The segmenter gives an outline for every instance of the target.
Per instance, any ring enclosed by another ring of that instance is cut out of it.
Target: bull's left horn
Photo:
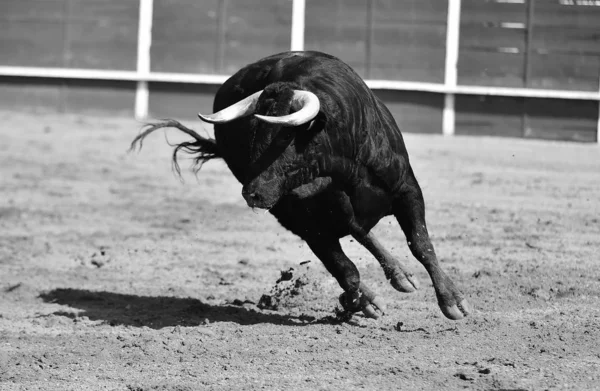
[[[288,115],[275,117],[273,116],[267,116],[255,114],[255,117],[267,123],[291,126],[296,126],[304,124],[315,118],[319,112],[320,106],[319,98],[312,92],[301,90],[294,90],[293,101],[302,107],[297,111]]]
[[[229,122],[241,117],[251,115],[255,110],[258,99],[262,92],[261,90],[216,113],[208,115],[198,114],[199,118],[206,122],[214,124],[220,124]]]

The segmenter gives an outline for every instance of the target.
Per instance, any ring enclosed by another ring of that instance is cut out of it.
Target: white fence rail
[[[556,99],[598,101],[599,115],[597,127],[597,141],[600,145],[600,80],[597,92],[523,88],[513,88],[457,85],[457,68],[459,41],[461,0],[448,0],[448,11],[445,74],[444,84],[388,80],[365,80],[368,86],[373,89],[426,92],[445,94],[443,117],[443,135],[453,135],[455,123],[454,98],[456,94]],[[139,19],[137,71],[129,71],[57,68],[0,66],[0,76],[54,78],[137,82],[135,112],[137,118],[142,119],[148,116],[149,82],[187,83],[194,84],[221,84],[230,76],[226,75],[151,72],[150,53],[152,38],[152,22],[153,0],[140,0]],[[290,50],[304,50],[304,38],[305,0],[293,0]]]

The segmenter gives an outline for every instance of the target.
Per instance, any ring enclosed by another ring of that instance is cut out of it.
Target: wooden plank
[[[525,3],[504,3],[488,0],[463,0],[461,14],[460,50],[458,68],[458,84],[515,87],[523,86],[525,64],[526,34],[524,29],[527,21],[527,8]]]
[[[577,102],[562,100],[536,99],[525,99],[525,112],[528,119],[527,126],[525,130],[525,138],[531,138],[557,140],[563,140],[585,142],[592,142],[597,141],[596,129],[598,117],[598,103],[590,101]]]
[[[596,102],[590,101],[580,101],[580,102],[560,100],[502,97],[489,97],[464,95],[456,97],[456,135],[481,135],[511,137],[521,137],[541,139],[578,141],[591,142],[596,141],[596,130],[598,114],[598,106]],[[527,116],[527,125],[523,131],[523,116]]]
[[[2,0],[0,3],[0,25],[7,23],[18,22],[28,22],[32,23],[45,22],[43,23],[54,22],[61,23],[64,18],[64,5],[66,0]]]
[[[78,0],[69,0],[69,14],[67,15],[68,61],[66,65],[79,68],[129,70],[136,69],[139,2],[134,1]]]
[[[26,0],[18,2],[14,1],[0,2],[0,44],[3,49],[0,53],[0,64],[5,65],[36,66],[73,66],[79,68],[108,69],[135,69],[135,50],[137,35],[137,2],[127,1],[77,0],[59,1]]]
[[[207,113],[211,113],[215,94],[220,86],[216,85],[202,85],[162,83],[154,82],[149,84],[150,93],[149,104],[149,111],[150,117],[157,118],[168,118],[197,119],[197,112]]]
[[[80,80],[69,80],[65,82],[66,88],[64,91],[65,103],[65,111],[72,113],[99,114],[105,114],[107,113],[131,117],[134,113],[135,92],[136,86],[136,82],[120,81],[102,81]]]
[[[163,72],[210,73],[223,73],[230,74],[235,72],[245,65],[273,53],[289,50],[291,21],[291,2],[284,0],[261,1],[257,0],[230,0],[226,2],[226,19],[223,26],[226,38],[222,49],[223,59],[223,68],[216,69],[215,64],[220,65],[220,61],[216,61],[219,50],[217,43],[218,27],[217,21],[219,5],[217,0],[208,1],[200,3],[193,0],[170,0],[163,2],[158,2],[154,13],[152,57],[152,70]]]
[[[292,2],[287,0],[229,0],[227,12],[228,17],[226,45],[224,55],[224,68],[218,71],[224,73],[233,73],[249,63],[272,54],[290,50]]]
[[[69,0],[68,29],[70,66],[81,68],[131,70],[136,69],[137,40],[138,30],[139,2],[125,1],[126,2],[99,0]]]
[[[577,28],[539,26],[534,22],[535,33],[533,35],[533,46],[534,50],[540,53],[556,53],[593,56],[600,56],[600,14],[598,17],[598,26],[594,28],[576,27]]]
[[[440,25],[416,24],[391,26],[379,24],[375,19],[373,36],[371,66],[371,77],[384,79],[432,82],[442,82],[444,78],[445,43],[446,25]]]
[[[448,5],[446,1],[432,0],[374,0],[374,12],[379,24],[400,24],[404,25],[412,23],[419,24],[446,25]]]
[[[515,48],[521,53],[525,51],[526,41],[526,34],[525,29],[507,28],[492,26],[487,26],[479,24],[461,25],[460,50],[488,52],[497,52],[503,48]]]
[[[65,0],[2,0],[0,4],[0,57],[0,65],[27,66],[63,66],[64,14]]]
[[[478,135],[508,137],[522,137],[523,105],[523,98],[474,96],[472,95],[455,96],[455,115],[456,119],[455,134],[460,135]]]
[[[367,4],[362,0],[335,0],[324,2],[308,1],[306,7],[305,50],[316,50],[326,52],[340,58],[356,70],[361,76],[365,77],[365,68],[367,25]]]
[[[13,66],[57,67],[63,66],[63,45],[64,29],[62,25],[55,23],[42,23],[12,22],[10,23],[0,23],[0,61],[0,65]],[[43,34],[38,33],[43,30]]]
[[[373,91],[386,105],[393,115],[402,132],[441,134],[442,124],[442,115],[444,100],[443,95],[431,93],[419,92],[378,90]]]
[[[461,49],[458,65],[458,85],[469,85],[493,86],[512,87],[522,87],[524,74],[524,53],[518,53],[487,52],[477,51],[469,51]]]
[[[536,16],[535,22],[536,28],[541,27],[551,27],[579,29],[597,29],[600,25],[600,6],[597,2],[591,1],[587,2],[583,1],[574,2],[570,5],[568,1],[554,0],[535,0]]]
[[[151,49],[152,62],[151,67],[152,71],[163,72],[206,73],[214,73],[218,71],[215,67],[215,61],[217,54],[217,30],[218,6],[219,0],[205,0],[201,2],[194,0],[163,0],[154,2],[153,23],[153,41]]]
[[[2,77],[0,81],[0,106],[6,109],[15,110],[29,110],[37,112],[97,113],[106,113],[130,116],[133,114],[135,83],[127,81],[96,81],[45,79],[44,78]]]
[[[0,106],[5,110],[13,110],[17,111],[26,110],[30,110],[36,112],[56,112],[60,109],[61,91],[64,81],[56,79],[29,78],[21,77],[0,77]]]
[[[508,22],[519,23],[526,23],[526,3],[504,3],[487,0],[462,0],[461,9],[461,24],[465,25],[476,24],[484,24],[490,26],[498,26],[502,23]],[[540,0],[535,0],[536,4]]]
[[[591,91],[596,91],[598,86],[600,65],[600,56],[579,56],[571,54],[562,54],[558,53],[540,54],[533,53],[530,58],[531,70],[530,87],[540,88]]]
[[[384,78],[421,81],[443,81],[443,62],[445,54],[445,37],[447,5],[433,0],[422,1],[410,0],[395,1],[389,0],[374,0],[372,9],[373,27],[372,35],[369,78]],[[338,0],[326,2],[307,2],[306,39],[306,48],[328,52],[340,58],[351,65],[361,76],[366,77],[366,51],[368,4],[359,0]]]
[[[438,48],[412,47],[398,45],[397,47],[385,46],[374,46],[372,49],[374,55],[372,60],[371,71],[371,78],[378,79],[382,79],[425,82],[432,83],[442,83],[444,79],[444,63],[445,49]]]
[[[535,2],[535,16],[533,23],[532,46],[530,60],[531,77],[528,86],[541,88],[596,91],[598,85],[600,65],[600,6],[592,2],[573,2],[544,0]]]
[[[101,24],[113,23],[117,26],[122,27],[122,25],[133,21],[137,21],[139,6],[139,1],[99,0],[67,0],[70,4],[70,10],[69,19],[72,20],[90,22],[97,21]]]

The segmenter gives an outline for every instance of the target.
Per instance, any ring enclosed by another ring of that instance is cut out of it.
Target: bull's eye
[[[286,143],[290,142],[294,137],[295,136],[295,132],[291,131],[286,131],[281,134],[281,140]]]

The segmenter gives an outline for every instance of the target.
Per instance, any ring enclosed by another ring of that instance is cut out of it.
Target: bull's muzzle
[[[317,165],[312,165],[305,167],[297,167],[289,171],[282,175],[277,175],[274,171],[264,173],[255,178],[244,186],[242,190],[242,194],[250,207],[255,208],[269,209],[276,204],[283,195],[289,193],[295,189],[298,189],[304,185],[312,183],[313,187],[301,190],[296,196],[306,196],[326,187],[330,184],[330,179],[327,183],[313,183],[317,176],[318,170]]]
[[[275,180],[267,181],[257,178],[243,187],[242,191],[242,195],[246,201],[249,207],[255,208],[268,209],[275,205],[281,196],[283,191],[281,184],[281,181]]]
[[[267,205],[266,204],[262,196],[259,194],[255,192],[250,192],[246,190],[242,190],[242,195],[246,201],[248,205],[249,206],[253,208],[263,208]]]

